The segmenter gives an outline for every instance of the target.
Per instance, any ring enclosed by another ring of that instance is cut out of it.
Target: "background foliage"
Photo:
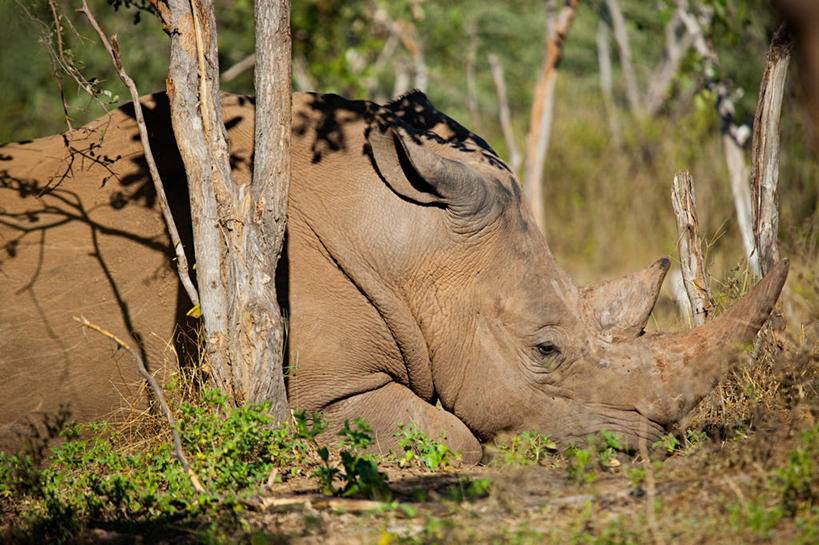
[[[690,168],[694,177],[708,260],[716,280],[725,278],[743,259],[720,138],[720,122],[714,107],[714,97],[703,91],[702,59],[690,48],[658,114],[648,119],[633,115],[628,108],[616,46],[611,40],[615,109],[621,134],[610,133],[600,86],[596,38],[604,1],[582,2],[569,34],[557,84],[555,118],[545,170],[545,191],[548,241],[560,261],[582,281],[618,274],[647,264],[661,255],[676,256],[676,235],[668,194],[675,169]],[[426,0],[300,0],[292,4],[292,22],[295,88],[384,101],[420,84],[437,107],[482,135],[506,158],[509,154],[498,123],[498,104],[486,55],[494,52],[503,62],[513,125],[519,148],[523,149],[533,91],[544,54],[545,2],[536,0],[431,2]],[[43,43],[56,43],[53,16],[47,0],[17,0],[0,4],[4,54],[0,56],[0,142],[27,139],[66,130],[55,73]],[[780,196],[782,252],[808,264],[815,261],[819,231],[818,188],[813,129],[805,116],[796,63],[792,63],[783,111]],[[752,118],[769,39],[778,21],[764,0],[705,0],[714,11],[714,22],[706,31],[720,59],[719,75],[745,91],[738,104],[736,119],[739,124]],[[93,0],[91,4],[106,31],[120,35],[125,66],[143,93],[163,90],[167,67],[168,41],[144,2]],[[621,0],[640,90],[649,86],[664,55],[664,28],[673,13],[674,1]],[[62,0],[62,39],[67,54],[97,86],[102,104],[115,108],[127,95],[85,20],[74,13],[75,1]],[[249,0],[216,0],[222,71],[254,52],[252,4]],[[58,69],[74,127],[100,115],[104,109]],[[222,83],[224,90],[252,94],[252,70]],[[470,110],[467,73],[470,62],[473,66],[476,110]],[[817,291],[817,280],[808,273],[794,289]],[[800,321],[816,320],[818,309],[807,306]]]

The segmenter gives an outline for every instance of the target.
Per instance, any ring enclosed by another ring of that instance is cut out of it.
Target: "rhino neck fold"
[[[408,306],[398,295],[399,291],[390,287],[382,274],[375,270],[370,263],[356,252],[329,237],[323,237],[308,219],[304,217],[304,222],[330,257],[338,267],[375,308],[389,331],[403,359],[406,368],[408,380],[407,386],[417,395],[428,402],[434,399],[434,389],[428,347],[420,329]]]

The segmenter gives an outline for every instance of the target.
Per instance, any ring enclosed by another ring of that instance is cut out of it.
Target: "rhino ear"
[[[464,214],[477,212],[488,200],[486,184],[477,171],[461,161],[446,158],[433,151],[432,140],[392,126],[382,127],[374,126],[369,130],[368,139],[375,165],[381,176],[394,192],[409,200],[420,204],[439,205],[451,208]]]
[[[662,258],[646,269],[622,277],[593,284],[581,288],[581,296],[587,317],[599,330],[611,333],[619,337],[635,338],[641,333],[656,302],[664,278],[670,266],[669,258]]]

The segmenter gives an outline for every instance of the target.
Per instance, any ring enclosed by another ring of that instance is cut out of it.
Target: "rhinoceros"
[[[293,100],[292,173],[286,249],[275,278],[288,319],[288,397],[293,409],[324,412],[332,423],[363,416],[372,425],[379,449],[395,448],[398,425],[411,423],[434,439],[441,435],[471,463],[481,459],[482,443],[506,432],[537,431],[564,442],[606,430],[621,434],[626,445],[656,439],[709,392],[735,358],[736,349],[750,342],[769,314],[783,286],[788,266],[783,260],[729,310],[705,325],[677,334],[643,332],[670,262],[666,258],[635,274],[586,286],[579,286],[555,261],[521,194],[521,186],[509,168],[485,141],[437,110],[417,91],[385,106],[328,95],[296,94]],[[71,317],[78,314],[132,340],[157,374],[171,369],[184,342],[177,331],[190,307],[171,264],[173,254],[147,173],[131,105],[127,105],[83,127],[64,134],[0,147],[0,346],[0,429],[7,446],[25,419],[66,406],[76,419],[98,418],[139,397],[140,385],[130,358],[101,337],[87,337]],[[184,169],[172,136],[167,96],[158,94],[143,98],[153,148],[186,246],[192,248]],[[224,95],[223,105],[236,183],[250,181],[254,107],[251,97]]]

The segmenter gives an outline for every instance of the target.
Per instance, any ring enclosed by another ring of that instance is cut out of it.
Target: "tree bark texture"
[[[274,416],[283,423],[289,415],[283,372],[284,322],[276,297],[275,273],[282,250],[285,231],[290,181],[290,151],[292,97],[291,84],[290,0],[257,0],[255,7],[256,45],[255,89],[256,95],[253,180],[250,188],[239,186],[239,201],[244,202],[249,195],[251,206],[246,209],[244,236],[247,290],[239,294],[237,324],[241,324],[241,333],[248,336],[242,343],[252,366],[249,388],[252,400],[272,400]]]
[[[208,0],[168,0],[167,4],[158,4],[165,29],[171,37],[171,55],[167,88],[171,106],[173,128],[188,177],[206,362],[216,384],[236,404],[274,400],[276,412],[286,405],[286,400],[272,397],[283,393],[281,371],[270,358],[281,349],[281,335],[269,331],[280,322],[276,305],[274,282],[276,256],[254,255],[261,244],[280,249],[281,241],[271,242],[278,231],[263,232],[271,226],[284,230],[284,220],[279,211],[282,205],[276,194],[264,185],[238,186],[232,180],[229,159],[229,144],[223,121],[219,93],[219,74],[216,29],[212,2]],[[290,167],[274,157],[272,169],[276,176]],[[281,130],[270,135],[273,142],[282,142]],[[261,66],[261,60],[257,51],[256,62]],[[279,177],[265,183],[278,183]],[[287,115],[289,128],[289,98]],[[286,76],[289,85],[289,67]]]
[[[713,315],[713,305],[711,301],[709,285],[705,273],[705,267],[701,249],[701,243],[698,230],[698,223],[693,182],[692,178],[687,170],[681,170],[674,176],[672,192],[672,205],[674,210],[678,234],[678,249],[680,258],[683,281],[691,306],[695,325],[700,325]]]
[[[542,192],[542,178],[553,114],[555,87],[558,67],[563,51],[563,45],[575,15],[579,0],[567,0],[554,21],[552,21],[551,12],[548,17],[545,56],[541,73],[536,88],[530,117],[529,132],[527,140],[525,173],[525,186],[528,192],[529,204],[538,227],[544,228],[545,216]]]
[[[786,78],[793,42],[788,31],[783,24],[775,33],[767,55],[766,66],[760,87],[753,128],[752,163],[753,210],[754,224],[753,229],[759,260],[760,272],[763,276],[779,259],[777,244],[778,222],[778,198],[777,189],[779,174],[779,122]]]

